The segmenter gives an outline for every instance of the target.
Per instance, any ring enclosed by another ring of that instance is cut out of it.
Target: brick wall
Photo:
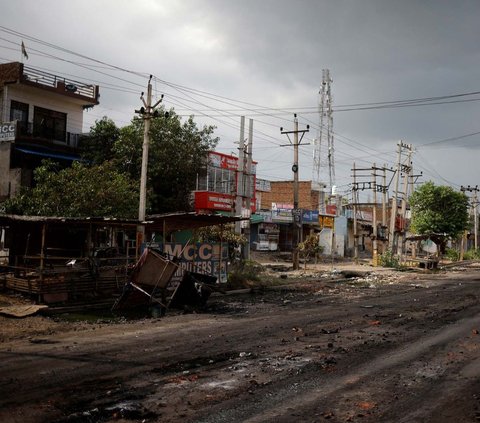
[[[272,202],[293,205],[293,181],[271,181],[271,192],[263,192],[261,198],[261,209],[271,209]],[[299,208],[314,210],[318,209],[319,194],[318,191],[312,191],[311,186],[311,181],[299,181]]]

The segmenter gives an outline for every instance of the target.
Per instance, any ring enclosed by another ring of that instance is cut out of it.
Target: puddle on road
[[[238,380],[234,379],[227,379],[229,380],[214,381],[210,381],[212,382],[205,383],[199,386],[200,389],[205,389],[209,390],[218,388],[226,390],[233,390],[238,384]]]

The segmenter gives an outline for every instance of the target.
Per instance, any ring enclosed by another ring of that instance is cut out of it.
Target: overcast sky
[[[413,158],[415,172],[423,171],[424,179],[454,186],[479,184],[478,158],[480,134],[462,137],[480,131],[480,95],[470,94],[480,90],[480,1],[358,0],[345,1],[221,0],[158,1],[86,0],[52,1],[0,0],[0,62],[20,60],[19,45],[23,38],[29,57],[27,65],[101,85],[100,105],[85,114],[85,130],[105,114],[122,126],[128,124],[140,102],[139,93],[146,89],[149,74],[155,75],[154,88],[156,95],[165,94],[164,103],[167,108],[174,107],[180,115],[194,114],[198,123],[216,125],[219,138],[218,152],[236,152],[241,114],[254,119],[254,160],[258,161],[258,177],[274,180],[291,180],[292,148],[279,146],[289,142],[279,129],[293,130],[293,112],[298,113],[301,130],[310,124],[310,131],[302,141],[306,144],[317,136],[319,124],[318,101],[323,69],[329,69],[332,79],[336,186],[347,192],[353,161],[361,167],[394,163],[396,144],[400,139],[416,148]],[[347,105],[457,95],[469,95],[431,101],[429,105],[363,110],[340,111]],[[300,155],[300,179],[312,179],[312,145],[304,145]],[[93,62],[90,58],[131,71],[126,72]],[[86,56],[82,58],[52,47],[59,47]],[[6,28],[25,35],[12,34]],[[42,52],[57,58],[45,57]]]

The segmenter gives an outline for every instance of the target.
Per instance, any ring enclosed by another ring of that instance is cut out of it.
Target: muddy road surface
[[[328,282],[312,279],[273,290],[211,299],[207,312],[192,314],[169,313],[166,318],[114,323],[98,322],[80,326],[73,323],[26,337],[5,339],[0,346],[0,422],[38,423],[97,422],[394,422],[480,422],[480,272],[471,269],[432,276],[407,274],[396,282],[368,281]]]

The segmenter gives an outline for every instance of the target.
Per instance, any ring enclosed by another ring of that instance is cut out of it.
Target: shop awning
[[[79,156],[66,154],[56,153],[52,152],[35,150],[22,147],[15,147],[15,150],[26,154],[33,155],[50,158],[71,161],[83,161]]]
[[[258,224],[264,222],[264,216],[257,214],[252,214],[250,218],[250,224]]]

